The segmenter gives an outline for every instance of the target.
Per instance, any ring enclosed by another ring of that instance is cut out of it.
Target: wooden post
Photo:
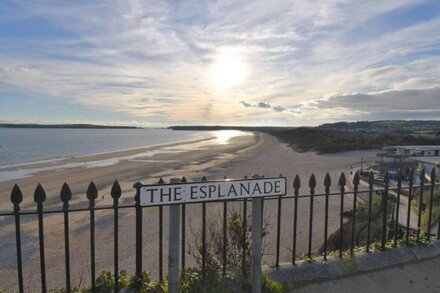
[[[252,293],[261,293],[262,286],[261,281],[261,269],[262,247],[262,198],[252,198],[252,242],[251,246],[252,264]],[[253,175],[252,179],[258,179],[262,177],[259,175]]]
[[[168,293],[178,293],[178,289],[179,277],[178,278],[179,270],[179,243],[180,221],[180,215],[181,205],[180,204],[176,205],[170,205],[169,212],[169,243],[168,266]],[[174,177],[170,179],[170,184],[176,184],[181,182],[179,177]]]

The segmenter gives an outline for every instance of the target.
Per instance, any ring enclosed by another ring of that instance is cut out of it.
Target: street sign
[[[251,179],[239,180],[233,180],[189,183],[153,185],[145,185],[140,187],[140,205],[145,206],[168,205],[195,202],[200,202],[226,200],[231,200],[243,198],[277,196],[286,194],[286,177],[276,177],[274,178]]]

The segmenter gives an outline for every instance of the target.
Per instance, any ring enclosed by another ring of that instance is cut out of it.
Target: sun
[[[247,74],[247,70],[246,65],[243,61],[241,56],[235,52],[230,51],[228,52],[223,52],[217,55],[214,62],[210,67],[210,77],[212,84],[216,87],[223,89],[227,89],[232,88],[239,85],[245,81]]]

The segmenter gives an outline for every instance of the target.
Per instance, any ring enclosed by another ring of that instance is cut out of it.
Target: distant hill
[[[219,125],[213,126],[204,126],[193,125],[189,126],[171,126],[167,128],[174,130],[199,131],[208,131],[227,130],[231,130],[252,131],[263,131],[280,130],[284,130],[293,129],[297,127],[272,127],[250,126],[223,126]]]
[[[288,130],[278,130],[266,131],[270,134],[278,138],[282,141],[289,144],[294,149],[300,151],[316,151],[320,153],[333,153],[346,151],[377,149],[387,146],[394,145],[440,145],[440,136],[416,134],[401,132],[380,132],[376,133],[372,132],[338,130],[310,127],[301,127]]]
[[[327,129],[349,131],[355,131],[378,132],[389,132],[394,131],[403,132],[426,133],[435,133],[440,131],[440,121],[430,120],[408,120],[410,121],[402,120],[383,120],[379,121],[368,121],[346,122],[329,123],[320,125],[318,128]]]
[[[412,121],[391,120],[387,121],[380,121],[342,122],[330,124],[326,124],[316,127],[270,127],[218,126],[174,126],[169,128],[176,130],[228,130],[257,131],[267,133],[276,137],[293,148],[298,151],[315,151],[321,153],[333,153],[345,151],[378,149],[390,145],[440,145],[440,121]]]
[[[141,127],[127,126],[118,126],[104,125],[82,124],[0,124],[0,128],[54,128],[75,129],[138,129]]]

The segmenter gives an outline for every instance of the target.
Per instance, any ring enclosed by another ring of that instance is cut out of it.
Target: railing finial
[[[411,168],[409,172],[409,185],[412,186],[413,184],[415,170],[412,168]]]
[[[72,193],[70,188],[66,181],[62,187],[60,193],[60,199],[63,203],[67,203],[68,201],[72,199]]]
[[[22,202],[23,198],[22,192],[17,184],[15,184],[11,192],[11,201],[14,205],[18,205]]]
[[[40,183],[39,183],[36,189],[35,188],[34,197],[34,201],[37,203],[43,203],[46,199],[46,194],[44,189]]]
[[[120,185],[117,180],[115,180],[112,187],[111,192],[111,196],[113,199],[117,199],[121,197],[121,193],[122,193]]]
[[[324,186],[326,187],[327,190],[331,185],[331,178],[328,172],[327,172],[325,176],[324,182]]]
[[[294,181],[293,185],[294,189],[299,189],[301,185],[299,176],[297,174],[294,179]]]
[[[346,184],[346,177],[344,173],[345,172],[342,172],[339,179],[339,185],[341,186],[345,186]]]
[[[425,172],[426,174],[425,168],[422,168],[421,172],[420,173],[420,179],[421,185],[424,185],[425,179]]]
[[[389,183],[389,173],[387,169],[384,176],[384,182],[387,186]]]
[[[141,182],[137,182],[133,184],[133,188],[136,189],[143,185]]]
[[[314,174],[312,172],[312,174],[309,180],[309,187],[311,188],[315,188],[316,186],[316,179]]]
[[[370,171],[368,179],[368,181],[370,188],[373,188],[374,184],[374,175],[373,171]]]
[[[399,186],[400,186],[402,181],[404,177],[402,172],[401,169],[399,169],[397,175],[397,181]]]
[[[355,185],[359,185],[360,182],[360,178],[359,171],[357,171],[354,176],[353,180],[353,184]]]
[[[96,187],[93,181],[91,181],[89,185],[86,193],[87,197],[87,199],[91,200],[95,200],[98,196],[98,192]]]

